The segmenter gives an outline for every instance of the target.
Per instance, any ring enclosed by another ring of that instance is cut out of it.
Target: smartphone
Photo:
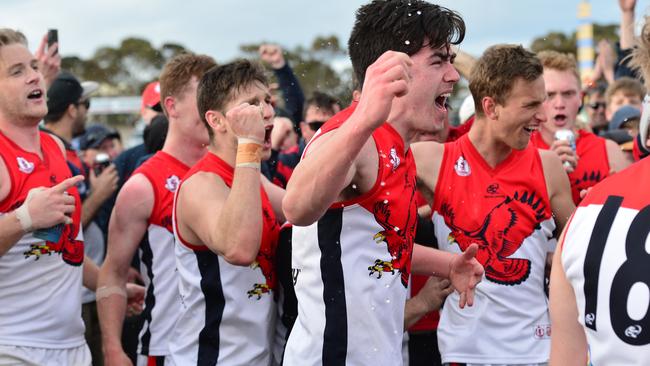
[[[58,30],[56,29],[49,29],[47,35],[47,40],[48,48],[50,48],[54,43],[58,43]]]
[[[96,176],[100,175],[103,171],[106,168],[111,165],[111,160],[109,155],[105,153],[98,153],[95,158],[93,169]]]

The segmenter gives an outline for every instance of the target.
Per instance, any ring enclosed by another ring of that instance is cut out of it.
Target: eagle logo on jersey
[[[468,163],[464,158],[463,156],[460,156],[454,165],[454,168],[456,172],[459,176],[464,177],[469,176],[471,173],[471,169]]]
[[[60,253],[64,262],[73,266],[80,266],[83,262],[84,256],[83,241],[74,239],[73,235],[74,228],[72,224],[64,226],[60,241],[55,243],[50,241],[41,242],[37,244],[31,244],[30,249],[24,252],[25,259],[34,256],[36,261],[44,254],[50,255],[53,253]]]
[[[571,178],[573,178],[571,184],[572,182],[572,187],[575,191],[579,192],[595,185],[607,176],[602,176],[600,171],[595,171],[587,172],[586,170],[582,176],[578,177],[572,174]]]
[[[165,188],[169,191],[173,193],[176,191],[180,183],[180,180],[178,176],[174,175],[172,175],[166,179]]]
[[[483,221],[478,227],[468,229],[457,224],[454,210],[446,203],[442,204],[441,211],[447,225],[451,230],[448,239],[450,243],[457,244],[463,252],[473,243],[477,243],[479,247],[476,259],[484,266],[486,278],[495,283],[506,285],[516,285],[522,283],[528,278],[531,268],[530,260],[521,258],[510,258],[521,246],[525,238],[529,237],[539,226],[544,216],[546,206],[542,203],[542,198],[536,197],[534,193],[522,192],[524,193],[515,192],[512,197],[507,196],[487,213]],[[525,215],[528,211],[529,215]]]
[[[375,202],[373,212],[376,222],[380,224],[384,230],[377,233],[372,238],[379,244],[385,243],[391,257],[391,261],[386,261],[379,259],[375,260],[374,264],[368,267],[369,276],[376,274],[378,279],[381,278],[383,273],[388,273],[395,274],[395,271],[399,271],[401,275],[401,283],[407,288],[410,271],[410,267],[413,239],[415,235],[416,206],[409,202],[413,202],[415,193],[415,184],[406,176],[405,192],[411,191],[411,197],[407,200],[398,199],[404,203],[410,205],[407,213],[404,218],[392,214],[391,207],[388,200]]]
[[[401,161],[399,157],[395,148],[393,146],[390,151],[390,161],[392,165],[392,171],[394,172],[399,166]]]
[[[29,161],[22,157],[18,157],[16,158],[19,170],[20,171],[26,174],[30,174],[33,172],[34,168],[34,163]]]
[[[269,293],[275,288],[276,281],[275,262],[275,257],[277,246],[277,237],[271,240],[269,244],[267,244],[263,241],[258,252],[255,262],[252,263],[250,267],[253,269],[260,269],[265,278],[265,283],[261,284],[257,283],[253,284],[253,288],[247,292],[248,298],[256,297],[257,301],[261,299],[262,295]],[[263,207],[263,214],[266,222],[273,222],[273,226],[277,226],[277,222],[275,222],[269,212]],[[272,230],[272,232],[277,232],[276,230]]]

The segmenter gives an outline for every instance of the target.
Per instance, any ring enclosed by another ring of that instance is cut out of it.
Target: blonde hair
[[[18,43],[27,46],[27,39],[22,32],[7,28],[0,28],[0,47],[1,47]]]
[[[568,71],[572,73],[576,78],[579,87],[580,85],[580,78],[578,70],[577,63],[575,57],[571,54],[566,53],[562,53],[555,51],[550,50],[546,50],[538,53],[537,55],[544,68],[559,71]]]

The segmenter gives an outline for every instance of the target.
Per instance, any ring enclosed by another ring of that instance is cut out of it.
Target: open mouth
[[[528,133],[532,133],[538,130],[538,126],[528,126],[524,127],[524,130],[528,132]]]
[[[435,105],[440,109],[445,111],[447,110],[448,100],[449,96],[450,98],[450,93],[444,93],[442,94],[441,94],[435,98]]]
[[[264,147],[270,147],[271,145],[271,133],[273,129],[273,125],[269,125],[265,127]]]
[[[567,116],[563,114],[558,114],[553,117],[553,122],[558,126],[564,126],[567,120]]]
[[[43,96],[43,91],[39,89],[33,91],[28,94],[28,99],[36,100],[37,99],[41,99]]]

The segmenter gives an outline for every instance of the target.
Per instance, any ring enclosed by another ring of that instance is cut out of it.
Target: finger
[[[466,292],[466,302],[468,306],[473,306],[474,302],[474,290],[472,289],[468,289]]]
[[[66,205],[70,205],[74,207],[75,203],[75,197],[70,195],[63,195],[62,200],[63,204]]]
[[[74,186],[78,183],[84,180],[84,178],[81,174],[73,177],[64,180],[51,188],[54,192],[62,193],[66,191],[70,188]]]
[[[448,279],[444,279],[440,281],[440,285],[442,288],[446,288],[451,287],[451,283]]]
[[[478,250],[478,246],[476,243],[472,243],[462,254],[462,257],[463,261],[469,261],[476,256],[476,254]]]
[[[50,60],[58,55],[58,42],[55,43],[48,47],[47,51],[47,55],[49,56]]]
[[[397,97],[401,97],[407,94],[408,92],[408,83],[404,80],[396,80],[389,85],[388,90],[389,92]]]
[[[47,32],[42,38],[40,43],[37,49],[36,53],[37,57],[40,55],[44,55],[47,43],[47,38],[48,40]]]
[[[73,223],[73,219],[68,216],[65,216],[63,222],[65,225],[69,225]]]
[[[67,215],[73,213],[75,210],[75,206],[73,205],[64,205],[60,207],[61,212],[62,212]]]
[[[409,76],[403,64],[398,64],[383,73],[383,78],[386,80],[390,81],[399,80],[403,80],[407,81],[410,80]]]
[[[454,290],[454,288],[453,287],[449,287],[444,289],[443,289],[442,293],[444,297],[446,297],[451,294]]]
[[[465,292],[461,292],[460,294],[459,301],[459,306],[462,310],[465,306],[466,302],[466,294]]]

